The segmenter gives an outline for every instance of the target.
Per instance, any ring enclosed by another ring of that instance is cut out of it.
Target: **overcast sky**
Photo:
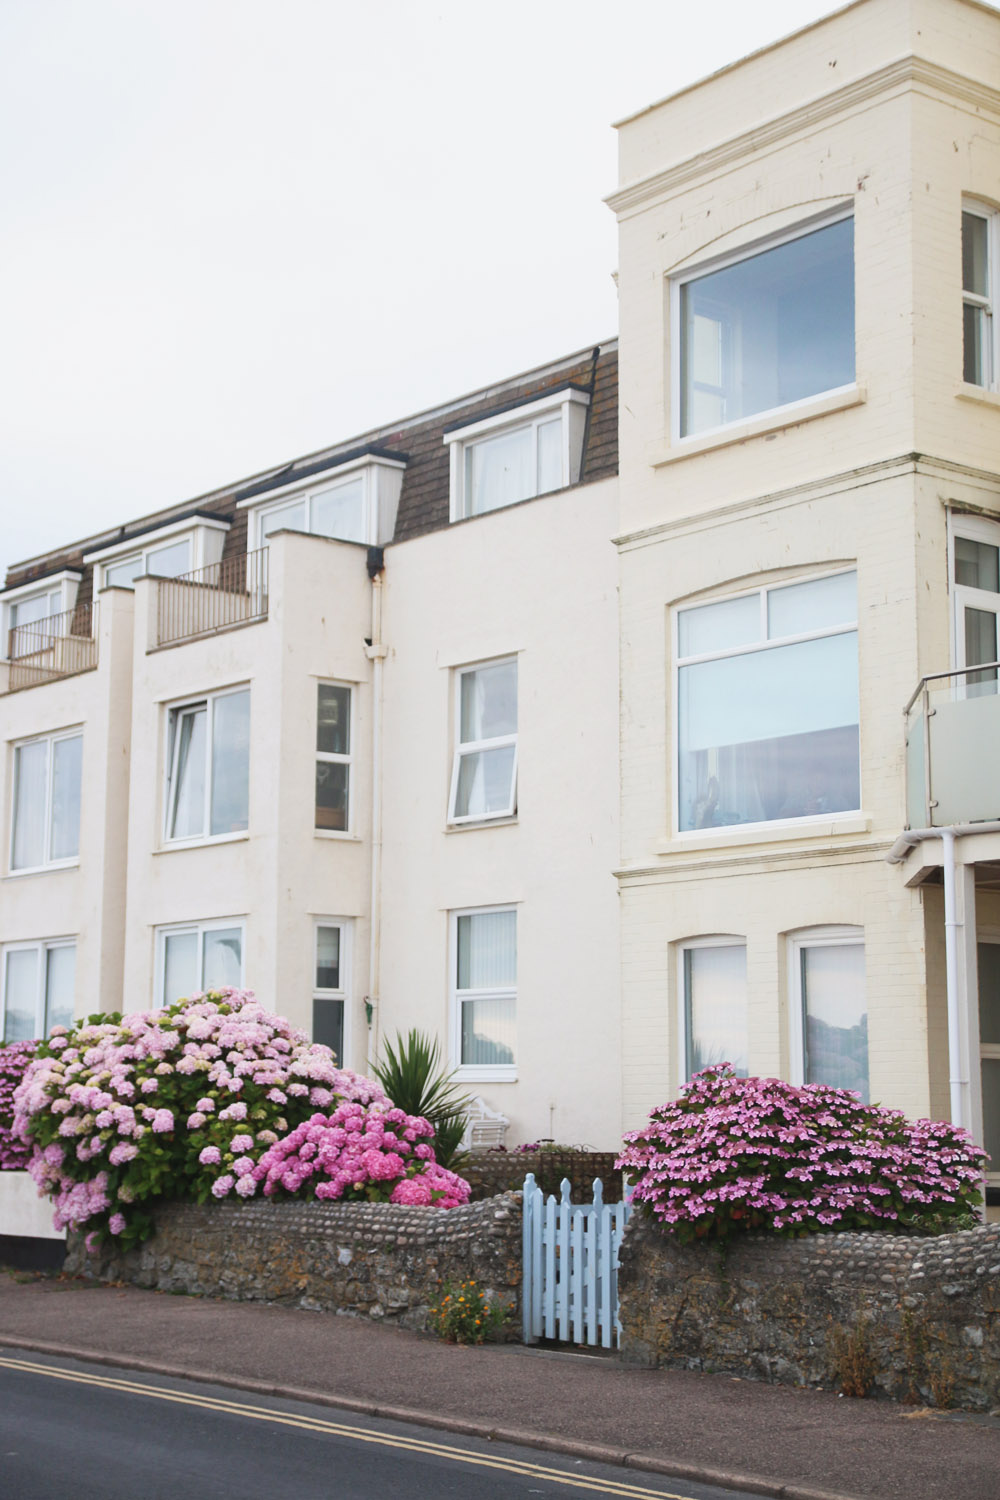
[[[213,488],[616,334],[614,217],[601,199],[616,186],[615,120],[839,7],[828,0],[616,0],[39,0],[0,0],[0,577],[10,564]]]

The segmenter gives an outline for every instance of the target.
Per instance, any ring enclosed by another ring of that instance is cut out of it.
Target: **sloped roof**
[[[126,543],[170,522],[203,515],[231,522],[225,541],[226,558],[246,551],[247,513],[237,502],[292,483],[369,453],[406,461],[393,541],[402,541],[449,525],[449,458],[445,432],[570,384],[589,393],[590,399],[580,481],[581,485],[617,474],[617,340],[612,340],[472,393],[431,410],[347,439],[329,448],[280,465],[217,490],[104,531],[9,568],[6,580],[7,589],[73,568],[83,574],[77,601],[84,605],[92,595],[92,568],[83,563],[83,555],[120,542]]]

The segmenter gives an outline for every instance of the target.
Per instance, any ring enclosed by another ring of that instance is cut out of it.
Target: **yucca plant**
[[[453,1073],[442,1064],[438,1040],[412,1028],[405,1037],[397,1031],[394,1042],[384,1040],[382,1055],[372,1068],[375,1076],[392,1102],[408,1114],[422,1116],[434,1127],[434,1150],[438,1163],[452,1171],[461,1157],[460,1144],[466,1128],[469,1098],[455,1085]]]

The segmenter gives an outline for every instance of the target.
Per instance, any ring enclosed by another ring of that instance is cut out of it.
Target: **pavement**
[[[997,1500],[1000,1495],[1000,1418],[928,1410],[688,1371],[627,1369],[610,1355],[508,1346],[461,1347],[369,1320],[280,1306],[171,1295],[53,1275],[0,1271],[0,1350],[30,1350],[328,1405],[352,1412],[524,1445],[647,1472],[794,1500],[943,1500]]]

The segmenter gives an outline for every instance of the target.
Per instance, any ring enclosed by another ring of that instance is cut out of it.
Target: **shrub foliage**
[[[861,1103],[856,1093],[819,1085],[795,1087],[774,1079],[738,1078],[727,1063],[695,1074],[676,1100],[654,1110],[646,1127],[625,1137],[625,1148],[616,1164],[637,1178],[633,1198],[683,1241],[710,1236],[722,1240],[743,1230],[764,1228],[788,1235],[836,1230],[937,1231],[965,1226],[980,1201],[986,1155],[965,1131],[950,1124],[907,1120],[900,1112]]]
[[[278,1191],[310,1197],[322,1181],[325,1196],[384,1201],[410,1179],[431,1175],[424,1202],[461,1201],[466,1184],[434,1177],[434,1152],[413,1149],[431,1127],[396,1110],[376,1082],[336,1066],[333,1054],[260,1005],[249,992],[225,990],[180,1001],[164,1010],[117,1016],[96,1015],[71,1030],[55,1027],[50,1040],[41,1043],[15,1095],[15,1135],[33,1148],[29,1169],[40,1190],[54,1198],[56,1227],[90,1228],[89,1246],[110,1233],[127,1246],[151,1233],[150,1205],[159,1198],[217,1199]],[[274,1171],[278,1158],[270,1153],[303,1126],[323,1135],[322,1171],[303,1169],[320,1145],[297,1135],[297,1156]]]
[[[22,1170],[28,1167],[31,1156],[31,1148],[13,1132],[14,1107],[14,1093],[24,1077],[25,1072],[35,1053],[38,1043],[32,1040],[0,1044],[0,1170]]]

